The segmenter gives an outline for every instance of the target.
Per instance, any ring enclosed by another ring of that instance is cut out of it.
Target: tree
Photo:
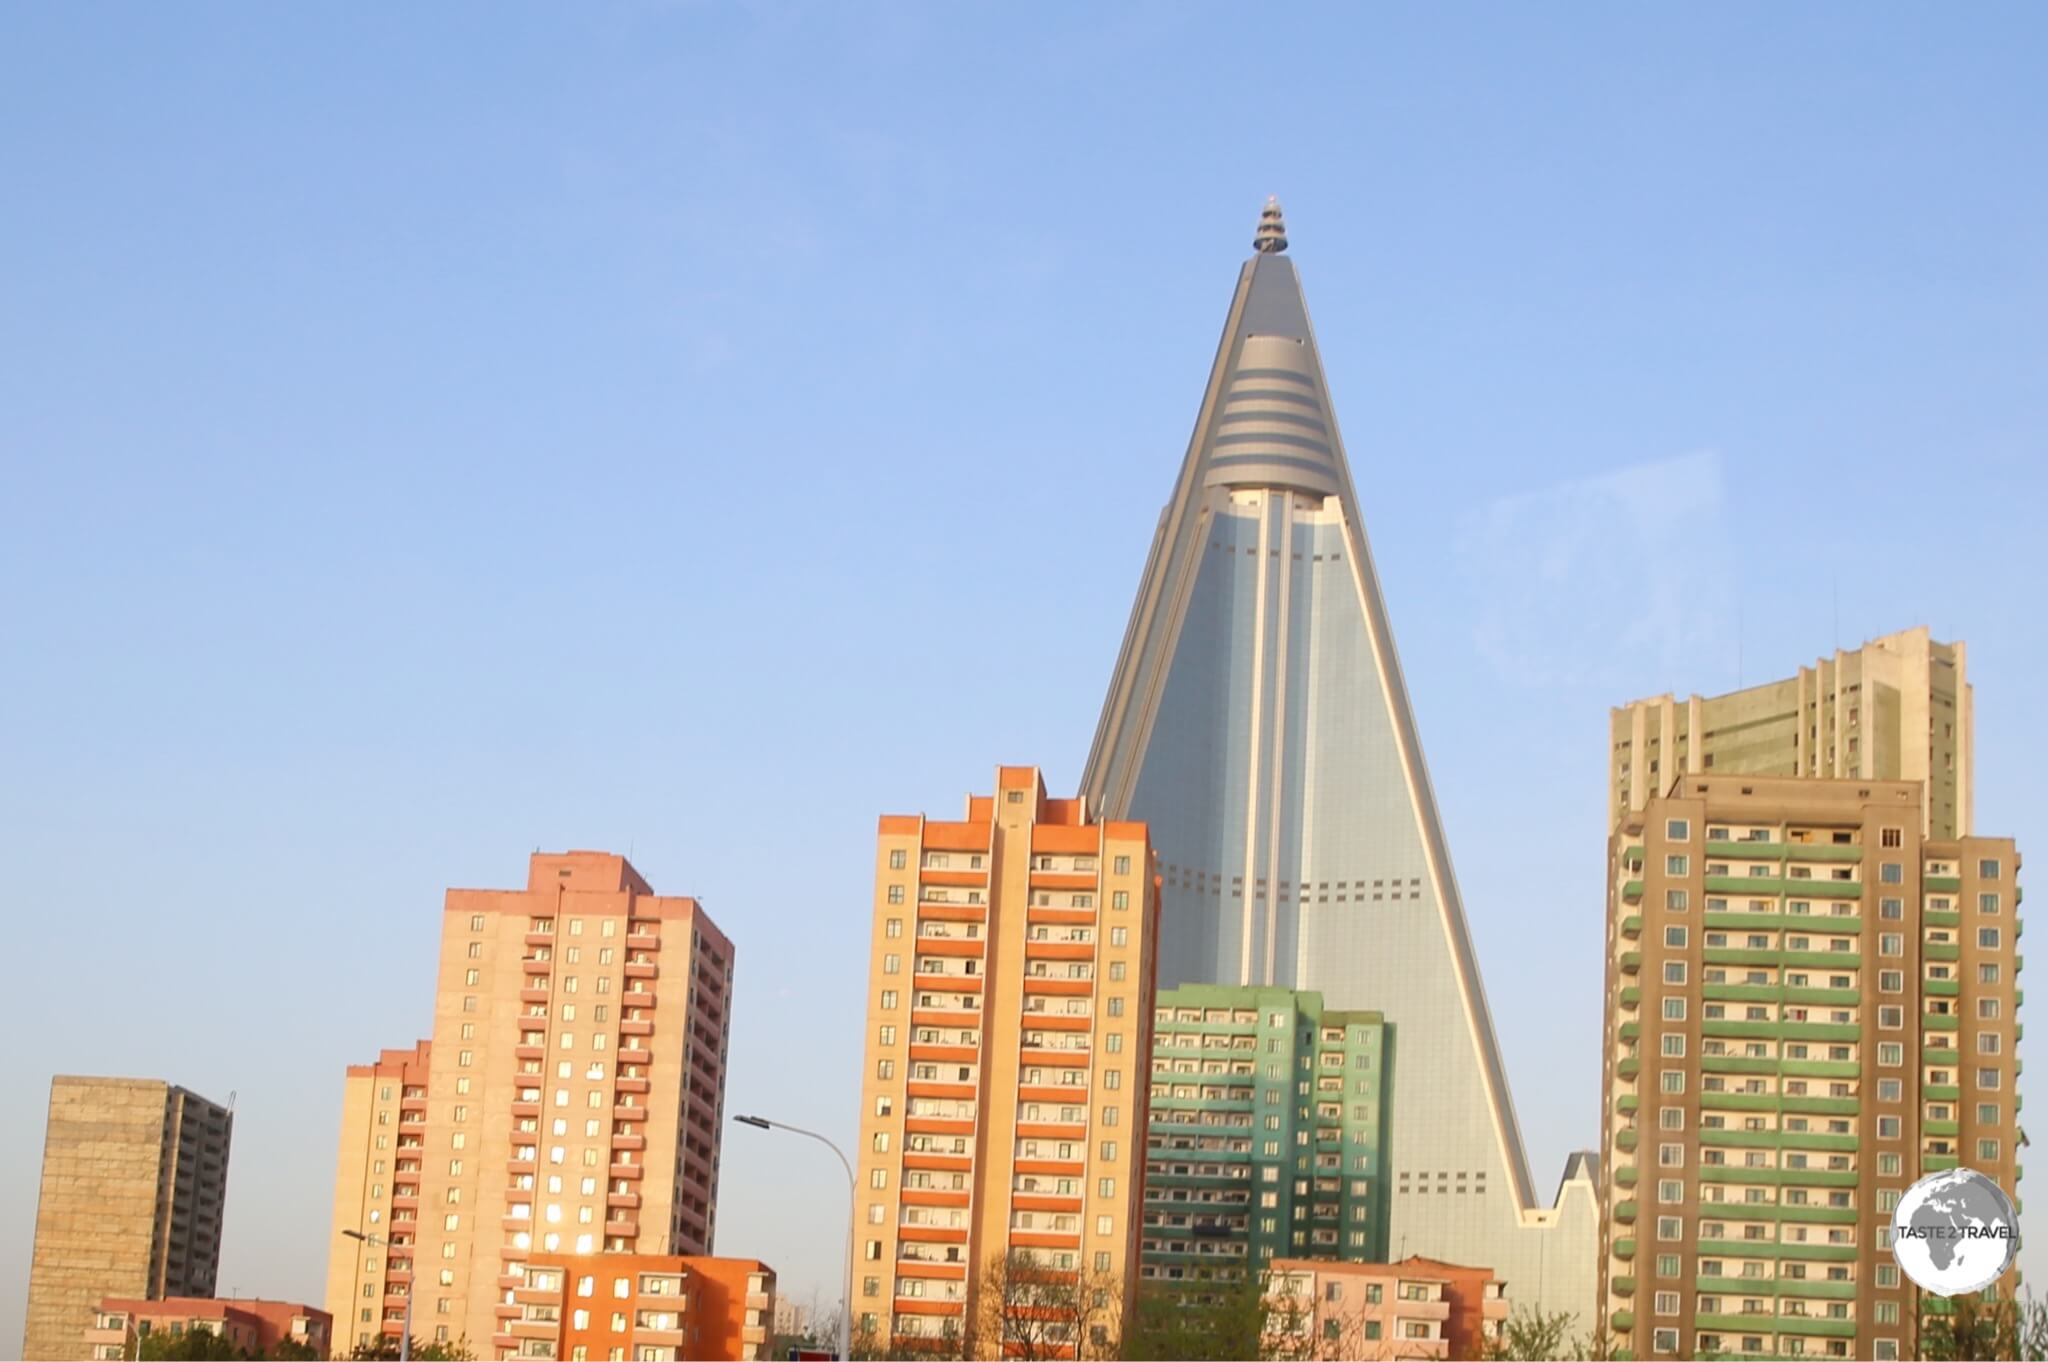
[[[1119,1357],[1121,1345],[1122,1281],[1109,1274],[1057,1267],[1047,1256],[1029,1249],[1014,1248],[988,1259],[967,1310],[978,1356],[1017,1358],[1029,1362],[1073,1356],[1087,1360]]]
[[[475,1355],[468,1345],[466,1336],[453,1342],[438,1341],[424,1342],[416,1338],[411,1342],[410,1355],[416,1362],[474,1362]],[[359,1344],[347,1356],[360,1362],[369,1360],[396,1359],[399,1355],[398,1339],[380,1336],[366,1343]]]
[[[1269,1307],[1260,1285],[1240,1274],[1226,1277],[1205,1277],[1183,1282],[1142,1281],[1128,1309],[1124,1338],[1124,1356],[1136,1362],[1167,1362],[1171,1359],[1210,1362],[1260,1357],[1265,1349]]]
[[[1554,1359],[1586,1359],[1590,1362],[1603,1362],[1614,1354],[1613,1341],[1607,1333],[1596,1326],[1588,1335],[1575,1332],[1578,1315],[1567,1311],[1548,1312],[1532,1307],[1512,1310],[1499,1338],[1484,1352],[1483,1357],[1509,1362],[1550,1362]]]
[[[248,1355],[223,1334],[206,1329],[189,1328],[176,1331],[157,1329],[139,1335],[135,1350],[136,1357],[146,1362],[212,1362],[216,1360],[232,1360],[238,1362]]]
[[[320,1352],[311,1344],[299,1339],[288,1337],[279,1340],[263,1356],[273,1362],[317,1362],[321,1357]]]
[[[1920,1356],[1938,1362],[1973,1362],[1977,1359],[2040,1359],[2048,1356],[2048,1306],[2028,1293],[2024,1299],[2000,1294],[1989,1298],[1978,1292],[1947,1298],[1947,1309],[1938,1313],[1923,1303],[1919,1321]]]

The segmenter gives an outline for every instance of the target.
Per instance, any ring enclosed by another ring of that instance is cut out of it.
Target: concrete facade
[[[859,1146],[855,1329],[884,1346],[916,1347],[921,1340],[965,1341],[976,1356],[1000,1356],[1015,1345],[989,1327],[992,1262],[1023,1252],[1043,1274],[1128,1299],[1135,1284],[1156,961],[1157,893],[1151,848],[1143,825],[1094,819],[1080,800],[1049,799],[1035,768],[1002,767],[992,796],[972,796],[960,821],[891,815],[880,819]],[[1091,1322],[1068,1320],[1061,1338],[1038,1340],[1038,1356],[1072,1356],[1093,1342]]]
[[[444,905],[433,1040],[348,1070],[344,1088],[327,1298],[340,1348],[401,1331],[407,1300],[413,1300],[413,1333],[426,1341],[466,1339],[481,1358],[512,1356],[521,1342],[510,1326],[522,1313],[511,1299],[532,1253],[702,1253],[712,1246],[734,969],[734,948],[693,899],[658,896],[624,858],[600,852],[535,853],[524,890],[449,890]],[[342,1237],[349,1229],[388,1238],[389,1249]]]
[[[1609,1160],[1601,1239],[1602,1315],[1618,1346],[1634,1356],[1805,1355],[1886,1359],[1917,1356],[1916,1317],[1947,1302],[1919,1299],[1890,1254],[1889,1223],[1901,1192],[1924,1174],[1964,1164],[2018,1194],[2019,856],[2010,838],[1924,839],[1920,782],[1685,774],[1616,829],[1610,849],[1603,1147]]]
[[[1189,446],[1157,528],[1082,781],[1083,795],[1107,817],[1143,820],[1160,852],[1163,882],[1160,984],[1227,984],[1318,991],[1330,1008],[1378,1010],[1399,1036],[1401,1060],[1392,1074],[1389,1231],[1393,1244],[1442,1260],[1494,1265],[1533,1304],[1590,1319],[1595,1308],[1595,1201],[1576,1180],[1546,1203],[1531,1178],[1467,922],[1322,365],[1275,205],[1241,271]],[[1451,1188],[1484,1180],[1490,1192],[1459,1205]]]
[[[1609,826],[1642,809],[1680,774],[1742,774],[1922,781],[1929,791],[1923,806],[1924,836],[1954,838],[1972,833],[1974,716],[1964,643],[1935,643],[1924,626],[1873,639],[1858,650],[1839,651],[1790,677],[1711,698],[1662,696],[1632,702],[1610,712]]]
[[[102,1298],[212,1295],[216,1283],[232,1127],[231,1111],[163,1081],[59,1075],[52,1081],[22,1357],[29,1359],[76,1358]]]

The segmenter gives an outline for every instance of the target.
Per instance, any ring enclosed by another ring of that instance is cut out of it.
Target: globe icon
[[[1943,1297],[1978,1291],[1994,1282],[2012,1266],[2019,1248],[2017,1218],[2010,1199],[1992,1179],[1970,1168],[1957,1168],[1924,1176],[1903,1193],[1893,1217],[1893,1251],[1900,1267],[1920,1288]]]

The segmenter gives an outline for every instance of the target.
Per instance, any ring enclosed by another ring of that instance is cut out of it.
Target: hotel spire
[[[1253,244],[1253,250],[1265,254],[1276,254],[1286,251],[1288,244],[1281,207],[1276,196],[1269,196],[1262,211]]]
[[[1392,1243],[1445,1261],[1494,1263],[1532,1304],[1584,1314],[1594,1301],[1592,1181],[1572,1180],[1559,1202],[1540,1203],[1529,1170],[1405,681],[1278,202],[1269,199],[1240,275],[1189,446],[1157,529],[1082,782],[1091,811],[1148,824],[1164,878],[1158,985],[1220,984],[1320,991],[1328,1007],[1382,1011],[1390,1028],[1393,1077],[1384,1158]]]

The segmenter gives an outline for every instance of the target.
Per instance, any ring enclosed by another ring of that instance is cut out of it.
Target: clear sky
[[[1282,195],[1540,1185],[1596,1137],[1606,708],[1646,693],[1726,690],[1910,624],[1967,640],[1978,699],[1979,826],[2048,856],[2040,501],[2048,486],[2048,11],[2038,6],[923,6],[493,5],[0,6],[0,915],[9,926],[11,1042],[0,1054],[0,1349],[19,1337],[48,1079],[60,1071],[163,1076],[238,1106],[222,1290],[320,1300],[343,1066],[425,1034],[443,888],[519,886],[533,848],[627,851],[659,891],[700,895],[740,948],[729,1106],[852,1136],[875,815],[955,808],[1002,763],[1042,763],[1057,793],[1075,785],[1159,506],[1169,492],[1260,202]],[[822,1149],[740,1127],[727,1131],[718,1250],[767,1257],[801,1297],[839,1270],[841,1172]]]

